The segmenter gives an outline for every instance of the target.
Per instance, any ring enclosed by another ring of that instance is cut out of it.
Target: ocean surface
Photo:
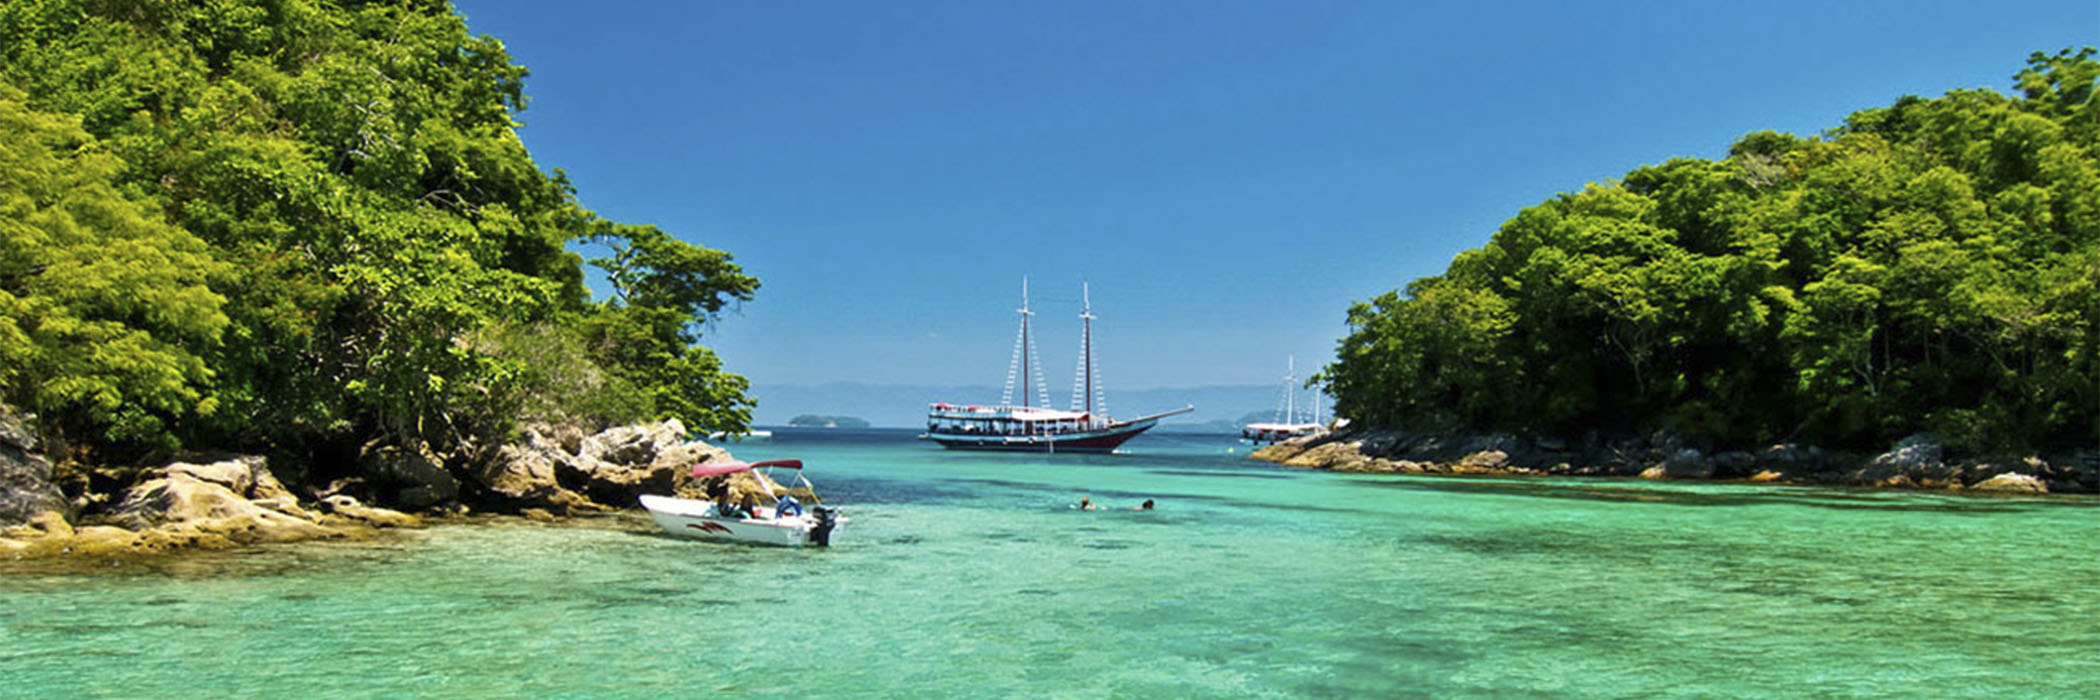
[[[1116,455],[1000,455],[941,451],[903,431],[779,430],[774,441],[730,446],[741,459],[802,457],[824,498],[851,518],[828,549],[761,549],[666,539],[641,513],[565,525],[441,526],[366,543],[287,546],[125,563],[91,571],[0,563],[0,696],[29,698],[452,697],[1133,697],[1723,697],[1962,698],[2093,697],[2100,689],[2100,501],[2084,497],[2029,498],[1622,480],[1381,477],[1292,470],[1245,459],[1247,448],[1223,437],[1145,434]],[[1110,509],[1075,510],[1083,496]],[[1127,510],[1149,497],[1157,511]]]

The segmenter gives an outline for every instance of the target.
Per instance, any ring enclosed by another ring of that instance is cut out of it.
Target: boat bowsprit
[[[770,504],[729,502],[726,496],[716,500],[700,500],[642,494],[640,503],[666,533],[681,538],[791,547],[828,546],[833,532],[848,520],[834,508],[821,505],[805,508],[789,494],[775,492],[771,472],[776,469],[792,470],[795,475],[795,487],[815,491],[804,475],[801,460],[776,460],[752,463],[736,462],[703,464],[694,467],[692,473],[695,478],[723,476],[755,470],[761,477],[756,480]]]

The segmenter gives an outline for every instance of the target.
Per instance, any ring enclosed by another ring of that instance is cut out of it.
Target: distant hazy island
[[[870,427],[870,423],[862,418],[847,416],[835,416],[811,414],[801,414],[791,419],[787,425],[798,427],[849,428],[865,428]]]

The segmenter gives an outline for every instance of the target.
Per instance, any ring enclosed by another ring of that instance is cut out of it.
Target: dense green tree
[[[213,414],[217,402],[208,395],[212,373],[201,357],[218,343],[225,324],[224,299],[207,286],[207,279],[226,270],[196,237],[162,222],[153,204],[119,189],[113,179],[123,164],[69,118],[25,108],[20,91],[0,84],[0,401],[36,412],[60,440],[101,442],[151,451],[178,447],[166,429],[168,422]]]
[[[0,83],[8,86],[10,156],[56,166],[12,172],[6,225],[53,241],[10,253],[0,289],[11,296],[0,395],[43,411],[77,447],[100,450],[118,441],[300,450],[370,441],[464,445],[500,438],[518,418],[600,422],[677,415],[694,428],[736,429],[749,419],[748,386],[699,343],[702,323],[758,286],[723,253],[683,242],[651,227],[616,225],[582,208],[567,180],[537,167],[516,135],[526,73],[494,38],[472,36],[446,2],[427,0],[26,0],[0,5]],[[18,272],[51,264],[69,246],[106,245],[133,241],[140,257],[124,283],[99,287],[100,302],[53,306],[50,281]],[[57,313],[121,326],[93,326],[98,343],[130,343],[144,360],[105,367],[53,363],[18,348],[54,343],[59,327],[23,318]],[[619,249],[611,299],[594,302],[584,287],[583,259],[567,247],[589,240]],[[53,210],[95,223],[77,235],[50,232]],[[152,381],[116,380],[117,370],[151,374]],[[33,193],[77,190],[76,202]]]
[[[1435,430],[1511,430],[1553,434],[1669,429],[1693,438],[1740,445],[1785,438],[1870,447],[1918,430],[1933,430],[1973,449],[2034,449],[2100,441],[2100,363],[2094,356],[2100,275],[2100,109],[2093,96],[2100,69],[2091,48],[2034,55],[2015,79],[2021,97],[1970,89],[1859,112],[1819,139],[1763,131],[1744,136],[1723,160],[1677,159],[1529,207],[1506,223],[1484,247],[1461,254],[1446,273],[1352,307],[1337,361],[1323,372],[1341,413],[1373,424]]]

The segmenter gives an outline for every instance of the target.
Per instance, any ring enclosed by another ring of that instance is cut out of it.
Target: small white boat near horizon
[[[802,472],[801,460],[773,460],[753,463],[733,462],[696,465],[691,473],[698,479],[755,470],[766,476],[757,480],[765,495],[774,501],[772,505],[754,505],[746,511],[734,508],[725,511],[722,503],[645,494],[640,497],[640,503],[667,534],[680,538],[787,547],[829,546],[831,533],[848,520],[834,508],[818,505],[805,509],[789,495],[774,493],[769,471],[776,468],[794,470],[796,487],[815,490]]]
[[[736,432],[715,431],[708,434],[707,439],[711,441],[750,442],[759,442],[770,441],[774,435],[771,430],[751,429],[746,431]]]
[[[1303,437],[1322,435],[1331,431],[1330,427],[1320,420],[1319,393],[1316,389],[1313,394],[1313,408],[1308,420],[1300,422],[1295,400],[1296,391],[1295,360],[1293,356],[1289,359],[1287,373],[1284,378],[1283,397],[1279,400],[1278,419],[1273,422],[1257,422],[1245,424],[1241,432],[1241,438],[1257,445],[1270,444]]]

